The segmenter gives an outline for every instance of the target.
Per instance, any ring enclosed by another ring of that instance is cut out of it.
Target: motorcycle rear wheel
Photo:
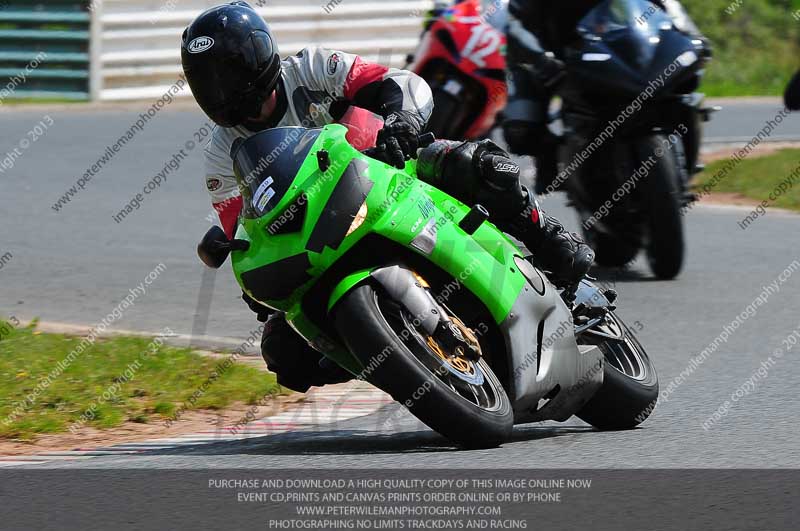
[[[467,448],[488,448],[498,446],[510,438],[513,426],[513,413],[509,398],[498,379],[485,361],[470,362],[468,370],[463,358],[451,363],[442,358],[440,347],[433,346],[407,310],[383,292],[367,284],[354,289],[339,304],[334,316],[336,328],[347,347],[363,363],[365,379],[388,393],[425,424],[449,439]]]

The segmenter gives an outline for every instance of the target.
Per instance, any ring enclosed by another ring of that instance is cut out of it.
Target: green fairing
[[[497,323],[504,321],[526,282],[512,260],[522,252],[491,223],[484,223],[471,237],[456,225],[470,209],[444,192],[416,179],[416,161],[409,161],[404,170],[399,170],[359,152],[345,140],[346,128],[340,125],[328,125],[321,131],[284,196],[268,213],[256,219],[240,217],[236,238],[250,242],[249,250],[232,252],[233,269],[242,290],[254,296],[242,278],[245,272],[306,252],[311,266],[307,271],[312,278],[285,299],[260,301],[268,306],[286,312],[287,319],[298,332],[312,343],[321,337],[320,329],[304,313],[300,302],[321,275],[368,233],[376,233],[420,254],[426,254],[410,245],[429,223],[436,226],[436,243],[428,259],[461,283],[481,300]],[[369,166],[360,174],[374,183],[367,197],[367,216],[361,225],[344,239],[336,250],[326,246],[320,254],[305,250],[306,244],[334,188],[353,159],[360,159]],[[307,211],[302,231],[271,235],[267,228],[277,221],[288,207],[305,192],[307,199]],[[330,309],[349,291],[369,277],[369,270],[351,271],[340,280],[327,301],[313,301]],[[324,353],[356,375],[361,366],[343,347],[327,346]],[[328,152],[331,164],[324,173],[320,170],[316,152],[323,149]],[[393,256],[376,256],[375,268],[392,262]]]
[[[357,271],[347,276],[339,282],[333,291],[327,305],[328,312],[330,312],[337,302],[348,292],[368,278],[373,270],[371,269]]]

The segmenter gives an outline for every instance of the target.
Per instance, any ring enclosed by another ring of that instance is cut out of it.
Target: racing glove
[[[386,162],[399,169],[404,169],[405,161],[413,157],[419,147],[418,137],[421,132],[423,124],[421,118],[415,113],[408,111],[395,111],[386,117],[383,129],[378,133],[377,144],[384,152]]]

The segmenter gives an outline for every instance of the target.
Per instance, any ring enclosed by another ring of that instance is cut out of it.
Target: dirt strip
[[[232,425],[249,414],[255,418],[275,415],[303,402],[304,395],[295,393],[271,399],[265,406],[255,407],[240,403],[220,411],[204,410],[187,411],[168,428],[162,422],[142,423],[128,422],[116,427],[102,430],[84,426],[76,435],[69,432],[54,434],[42,434],[32,441],[25,441],[9,439],[0,439],[0,455],[5,456],[30,455],[51,452],[93,448],[178,436],[213,430],[215,426]]]

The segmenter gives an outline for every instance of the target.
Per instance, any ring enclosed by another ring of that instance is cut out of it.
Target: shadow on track
[[[175,455],[193,456],[204,455],[262,455],[285,456],[332,455],[372,455],[459,452],[466,451],[415,421],[405,429],[394,431],[375,431],[363,428],[365,419],[360,419],[359,426],[334,425],[325,430],[311,430],[277,434],[234,441],[214,442],[170,449],[157,449],[140,452],[136,456]],[[515,427],[512,439],[507,445],[583,433],[589,434],[594,429],[580,426],[561,427],[549,425],[530,424]]]
[[[609,267],[593,266],[589,274],[590,277],[594,278],[593,282],[599,285],[607,286],[613,288],[619,282],[632,282],[653,281],[658,280],[656,277],[628,267],[613,268]]]

